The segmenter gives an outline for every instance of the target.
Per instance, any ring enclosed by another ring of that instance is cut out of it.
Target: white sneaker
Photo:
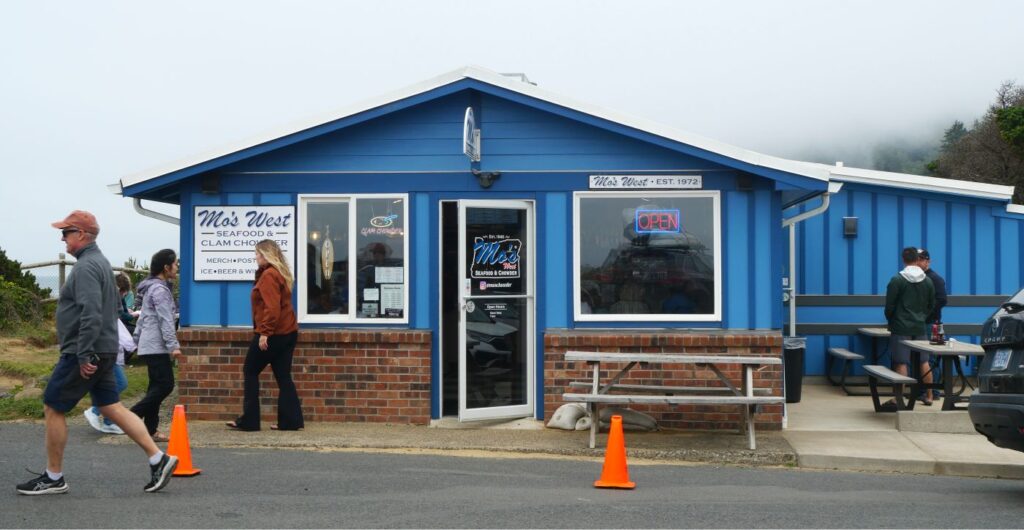
[[[113,423],[108,424],[104,422],[101,425],[100,431],[108,434],[121,435],[125,434],[123,430],[117,425]]]
[[[94,412],[91,407],[85,410],[84,415],[88,422],[91,427],[100,432],[104,432],[102,424],[99,415]]]

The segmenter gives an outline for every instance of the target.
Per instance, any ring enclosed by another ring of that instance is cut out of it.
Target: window
[[[602,192],[576,192],[575,197],[574,219],[575,227],[574,253],[576,267],[574,272],[575,318],[579,321],[717,321],[721,319],[720,207],[718,191],[702,192],[660,192],[656,194],[641,192],[610,193]]]
[[[300,321],[306,323],[352,322],[357,323],[407,323],[408,290],[406,221],[408,212],[406,195],[300,195],[299,200],[299,267],[297,284]]]

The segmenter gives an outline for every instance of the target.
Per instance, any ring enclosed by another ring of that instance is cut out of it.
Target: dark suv
[[[982,333],[982,345],[986,351],[979,370],[979,387],[971,397],[968,409],[970,417],[977,431],[985,436],[995,445],[1024,452],[1024,289],[1005,303],[985,322]]]

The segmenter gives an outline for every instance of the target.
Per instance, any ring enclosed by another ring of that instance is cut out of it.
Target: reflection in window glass
[[[713,315],[715,306],[714,245],[714,203],[712,197],[635,195],[627,197],[580,197],[579,236],[580,260],[580,309],[582,314],[661,315]]]
[[[348,270],[349,204],[345,202],[309,202],[307,206],[307,229],[306,297],[308,314],[338,314],[347,315],[349,299],[348,286]]]
[[[405,297],[404,288],[405,265],[404,246],[406,221],[404,217],[404,198],[361,198],[356,200],[356,268],[358,302],[355,313],[358,318],[403,318],[405,314],[404,301]]]

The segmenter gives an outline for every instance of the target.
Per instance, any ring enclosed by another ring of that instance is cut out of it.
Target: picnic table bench
[[[904,401],[904,386],[911,387],[917,383],[916,379],[898,373],[884,366],[878,365],[866,365],[862,368],[868,374],[871,396],[875,412],[894,412],[898,410],[913,410],[916,398],[913,393]],[[892,386],[892,395],[895,406],[890,410],[880,401],[878,387],[878,380],[884,381]]]
[[[588,447],[595,448],[598,425],[598,406],[603,403],[618,404],[719,405],[742,405],[744,413],[744,423],[751,450],[756,449],[753,415],[760,405],[784,403],[785,398],[781,396],[765,395],[771,389],[755,389],[753,385],[753,367],[783,364],[779,357],[741,356],[708,354],[700,355],[569,351],[565,355],[565,361],[584,361],[592,368],[592,380],[588,382],[572,382],[569,387],[586,387],[590,389],[590,393],[566,393],[562,395],[565,401],[586,403],[592,419]],[[723,385],[718,387],[678,387],[658,385],[629,385],[618,383],[634,366],[648,363],[679,364],[691,364],[708,367]],[[600,381],[601,362],[627,364],[603,386]],[[725,376],[720,365],[739,364],[743,370],[742,380],[738,386]],[[627,393],[609,394],[611,390],[631,392]],[[649,395],[657,392],[665,395]]]
[[[857,395],[849,387],[859,385],[856,383],[852,383],[847,380],[854,362],[864,360],[864,356],[851,351],[845,348],[833,347],[827,349],[826,365],[825,369],[826,377],[831,384],[841,387],[847,395]],[[841,360],[842,366],[838,381],[833,378],[833,366],[836,359]]]

